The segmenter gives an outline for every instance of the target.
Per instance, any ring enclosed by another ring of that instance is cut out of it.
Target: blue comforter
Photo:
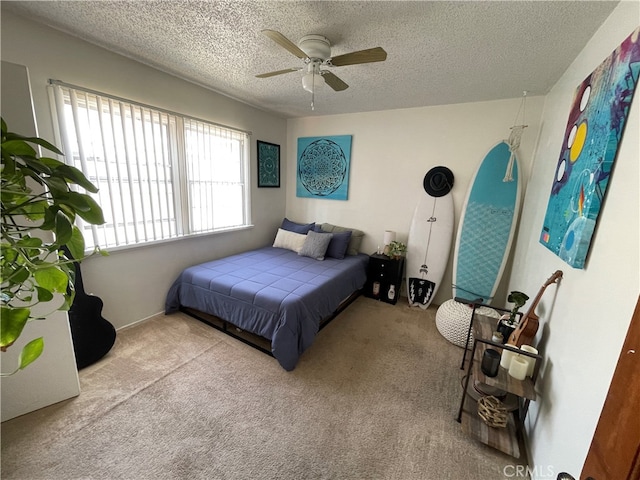
[[[168,292],[165,308],[167,314],[177,311],[181,305],[214,315],[243,329],[271,340],[272,353],[284,369],[293,370],[300,356],[312,343],[318,331],[321,320],[335,312],[341,302],[365,284],[368,255],[347,256],[341,260],[330,258],[320,261],[299,255],[293,251],[274,247],[266,247],[259,249],[190,267],[183,271]]]

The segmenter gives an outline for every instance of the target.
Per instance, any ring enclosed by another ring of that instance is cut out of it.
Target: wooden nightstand
[[[376,254],[370,255],[367,273],[367,280],[364,287],[364,295],[371,298],[393,304],[396,304],[402,283],[404,263],[404,256],[397,259],[392,259],[384,255]]]

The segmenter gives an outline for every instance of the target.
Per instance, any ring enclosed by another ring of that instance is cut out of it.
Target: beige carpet
[[[394,306],[361,297],[321,332],[293,372],[285,372],[274,359],[182,314],[162,315],[120,332],[116,344],[107,357],[80,372],[82,393],[79,397],[3,423],[2,428],[2,479],[426,479],[487,480],[508,478],[503,469],[517,461],[467,437],[455,419],[460,399],[460,363],[462,350],[443,339],[434,325],[435,310],[409,309],[404,298]]]

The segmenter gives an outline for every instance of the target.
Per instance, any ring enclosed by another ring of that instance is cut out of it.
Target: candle
[[[506,369],[509,369],[510,365],[512,359],[517,353],[511,351],[505,348],[504,350],[503,348],[500,364],[500,366]],[[511,347],[515,347],[517,346],[510,344],[506,344]]]
[[[535,365],[536,359],[531,357],[523,356],[519,356],[527,362],[528,367],[526,376],[532,377]],[[538,350],[530,345],[523,345],[519,348],[524,351],[528,353],[538,354]]]
[[[526,377],[528,367],[528,363],[524,361],[522,356],[516,355],[512,358],[508,372],[510,376],[514,377],[518,380],[524,380]]]

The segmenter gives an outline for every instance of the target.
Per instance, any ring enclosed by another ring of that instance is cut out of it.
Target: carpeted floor
[[[466,436],[455,419],[460,399],[460,363],[462,350],[443,339],[435,327],[435,308],[424,311],[407,307],[405,298],[394,306],[360,297],[321,332],[293,372],[285,372],[274,359],[183,314],[161,315],[119,332],[115,346],[106,358],[80,372],[82,395],[2,424],[2,479],[422,479],[489,480],[507,478],[517,461]]]

